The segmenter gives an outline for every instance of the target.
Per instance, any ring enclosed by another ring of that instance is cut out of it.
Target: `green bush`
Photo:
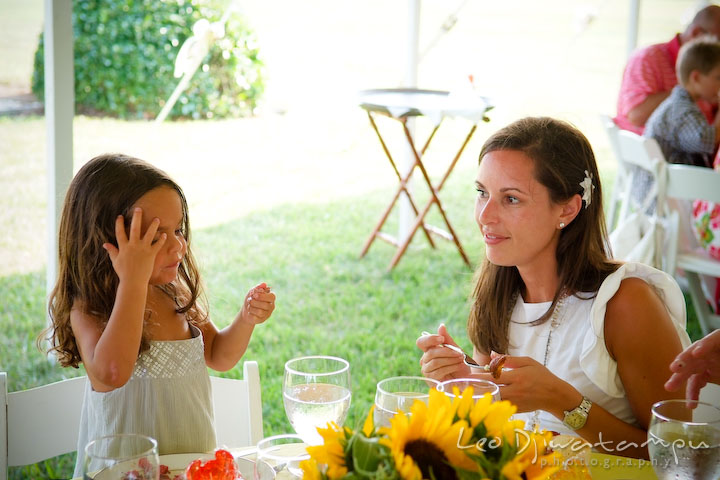
[[[155,118],[179,82],[173,75],[176,56],[184,41],[192,35],[192,27],[200,18],[213,22],[220,20],[229,1],[215,0],[84,0],[73,2],[74,55],[76,108],[77,113],[110,115],[128,119]],[[225,24],[225,36],[213,44],[210,51],[167,118],[216,118],[251,115],[263,91],[262,62],[258,55],[258,46],[253,34],[238,13],[233,12]],[[41,99],[44,94],[44,42],[42,35],[35,55],[32,90]]]

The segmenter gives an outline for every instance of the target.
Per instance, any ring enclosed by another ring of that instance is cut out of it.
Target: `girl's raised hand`
[[[120,214],[116,219],[115,228],[117,247],[111,243],[106,243],[102,246],[109,254],[113,267],[121,281],[135,281],[143,283],[148,283],[152,274],[156,257],[166,240],[167,236],[164,232],[154,241],[159,225],[159,219],[153,219],[144,235],[142,235],[142,208],[134,208],[129,234],[125,231],[124,217]]]
[[[246,323],[254,325],[262,323],[269,318],[274,310],[276,297],[267,284],[263,282],[250,290],[246,296],[240,315],[242,321]]]

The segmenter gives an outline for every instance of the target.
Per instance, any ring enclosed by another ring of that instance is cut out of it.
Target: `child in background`
[[[717,104],[720,90],[720,44],[715,37],[703,36],[689,42],[681,47],[677,62],[678,85],[674,87],[669,97],[663,101],[650,117],[646,125],[644,136],[656,139],[666,159],[670,163],[711,167],[711,159],[720,140],[720,111],[716,116],[711,125],[695,102],[700,99]]]
[[[670,95],[653,113],[648,120],[644,135],[656,139],[668,163],[712,167],[712,160],[720,140],[720,110],[716,115],[713,123],[708,124],[706,118],[696,103],[697,100],[703,100],[717,104],[720,90],[720,43],[715,36],[701,36],[682,46],[679,53],[676,68],[679,82]],[[700,244],[712,255],[713,230],[717,230],[717,212],[714,205],[710,205],[706,202],[695,202],[692,213],[692,225],[692,230]],[[704,277],[705,290],[713,309],[717,311],[720,301],[720,281],[710,277]],[[638,175],[635,192],[646,192],[652,180],[646,175]]]
[[[160,454],[210,451],[216,447],[210,380],[206,366],[222,372],[233,368],[245,352],[255,325],[268,319],[274,309],[275,296],[264,283],[253,287],[247,294],[240,311],[229,326],[219,331],[209,318],[196,263],[190,248],[190,231],[187,202],[180,187],[162,171],[143,161],[123,155],[110,154],[96,157],[83,166],[71,182],[65,201],[59,231],[59,271],[57,283],[50,297],[49,310],[53,325],[46,331],[61,366],[85,367],[89,381],[86,389],[80,429],[75,477],[81,475],[85,444],[94,438],[116,433],[141,433],[157,439]]]

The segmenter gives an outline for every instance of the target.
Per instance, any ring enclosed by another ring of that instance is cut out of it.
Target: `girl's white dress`
[[[178,341],[150,341],[150,348],[139,356],[130,380],[122,387],[106,393],[93,391],[89,381],[86,387],[78,443],[78,453],[74,476],[81,477],[85,445],[93,439],[116,433],[141,433],[157,439],[159,454],[205,452],[213,450],[216,446],[212,397],[210,380],[204,357],[203,338],[198,328],[191,325],[192,338]]]
[[[627,423],[637,426],[637,420],[633,414],[617,369],[617,364],[606,349],[604,337],[604,322],[607,303],[616,293],[623,279],[633,277],[641,278],[655,289],[665,304],[684,349],[691,342],[685,330],[686,315],[684,298],[675,280],[669,275],[661,271],[640,263],[627,263],[605,279],[595,297],[589,298],[590,294],[568,297],[558,317],[559,324],[552,334],[548,352],[547,368],[556,375],[569,383],[593,402]],[[510,355],[529,356],[541,363],[544,361],[551,321],[535,326],[528,324],[546,312],[552,302],[528,304],[519,296],[514,308],[509,329]],[[539,410],[538,420],[542,429],[565,434],[577,435],[552,414]],[[516,414],[514,418],[525,420],[527,429],[531,426],[534,412]]]

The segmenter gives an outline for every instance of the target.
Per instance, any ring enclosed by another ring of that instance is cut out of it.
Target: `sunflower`
[[[381,436],[380,443],[389,448],[397,470],[402,480],[416,480],[431,478],[431,470],[435,478],[452,479],[457,478],[454,466],[476,471],[478,466],[457,445],[464,445],[469,439],[471,433],[465,420],[454,421],[456,409],[447,395],[434,389],[430,391],[429,405],[419,401],[412,404],[410,417],[401,411],[391,419],[391,428],[381,428],[379,432]]]
[[[559,470],[559,466],[563,462],[558,452],[548,452],[547,447],[552,437],[552,432],[546,432],[538,433],[529,431],[522,435],[517,436],[518,444],[518,453],[513,459],[504,465],[501,472],[503,476],[509,480],[519,480],[523,479],[534,480],[547,479],[554,473]]]
[[[348,429],[343,429],[333,422],[328,424],[327,428],[318,428],[317,430],[323,439],[323,444],[316,446],[311,446],[307,447],[307,451],[310,455],[314,465],[310,461],[306,465],[309,470],[316,469],[318,464],[326,466],[326,476],[331,480],[342,478],[348,471],[345,454],[345,448],[347,444],[347,440],[353,433]],[[306,478],[320,478],[310,476]],[[304,469],[304,473],[310,473]]]

